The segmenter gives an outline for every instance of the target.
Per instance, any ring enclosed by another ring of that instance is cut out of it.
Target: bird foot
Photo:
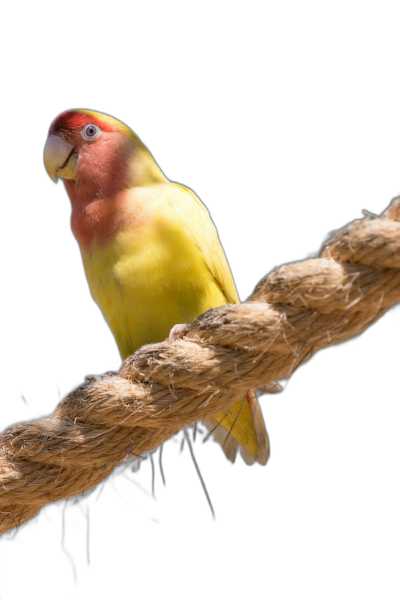
[[[89,384],[91,381],[95,381],[98,379],[103,379],[103,377],[113,377],[118,374],[118,371],[108,371],[105,373],[102,374],[104,375],[85,375],[84,380],[88,382]]]
[[[191,325],[187,324],[176,324],[171,330],[169,335],[169,339],[170,341],[181,340],[187,333]]]

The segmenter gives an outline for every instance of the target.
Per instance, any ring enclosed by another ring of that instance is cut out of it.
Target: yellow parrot
[[[177,324],[190,323],[198,316],[209,309],[229,303],[240,303],[225,255],[207,209],[191,190],[168,180],[140,139],[123,123],[108,115],[90,110],[70,110],[58,116],[51,125],[44,151],[45,166],[52,179],[62,178],[72,205],[71,226],[79,245],[87,278],[93,298],[99,306],[115,337],[123,360],[143,345],[163,341]],[[266,463],[269,455],[269,442],[261,411],[254,392],[249,391],[244,398],[232,398],[232,405],[226,414],[219,414],[205,422],[229,459],[234,461],[239,447],[246,463]]]

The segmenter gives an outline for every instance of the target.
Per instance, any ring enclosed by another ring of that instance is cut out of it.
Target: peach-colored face
[[[82,249],[89,249],[93,243],[103,246],[116,236],[121,229],[128,227],[138,227],[149,221],[149,212],[145,203],[137,200],[143,190],[148,186],[168,181],[141,140],[123,123],[105,114],[87,110],[70,110],[59,115],[51,125],[44,151],[44,162],[50,176],[55,182],[59,176],[63,180],[72,205],[71,223],[73,232]],[[132,194],[137,199],[132,202]]]
[[[72,179],[75,188],[86,186],[82,193],[96,197],[103,196],[124,187],[128,182],[130,172],[129,163],[138,140],[131,130],[120,122],[106,115],[90,111],[73,110],[63,113],[55,119],[50,128],[44,152],[44,159],[46,168],[51,178],[56,181],[58,176],[67,181]]]
[[[63,179],[72,204],[72,212],[71,221],[72,229],[82,249],[88,249],[95,238],[103,246],[128,222],[140,222],[141,214],[133,215],[126,202],[126,189],[131,187],[136,153],[144,147],[134,133],[122,123],[106,115],[89,111],[74,110],[65,112],[56,118],[50,128],[44,152],[44,160],[47,171],[54,181],[59,177]]]

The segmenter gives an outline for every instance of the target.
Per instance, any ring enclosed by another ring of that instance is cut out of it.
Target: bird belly
[[[227,300],[208,268],[199,249],[190,234],[178,227],[151,227],[147,232],[124,232],[105,248],[98,248],[82,256],[92,296],[100,307],[113,333],[123,359],[130,355],[142,345],[162,341],[167,338],[172,327],[179,323],[189,323],[208,309],[225,304]]]

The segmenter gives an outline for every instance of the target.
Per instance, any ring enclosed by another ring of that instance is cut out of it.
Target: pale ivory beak
[[[74,177],[77,161],[77,156],[72,145],[67,142],[60,137],[55,135],[50,135],[47,140],[44,150],[44,164],[49,175],[56,183],[57,179],[57,175],[65,179],[73,179]]]

